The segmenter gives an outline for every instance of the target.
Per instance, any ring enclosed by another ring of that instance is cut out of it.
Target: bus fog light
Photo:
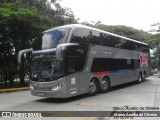
[[[64,84],[59,84],[51,88],[52,91],[56,91],[62,87],[63,85]]]
[[[34,89],[34,88],[30,83],[30,89]]]

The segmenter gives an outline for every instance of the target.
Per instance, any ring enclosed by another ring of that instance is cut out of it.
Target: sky
[[[123,25],[132,27],[140,30],[149,31],[152,29],[158,29],[157,25],[156,27],[151,26],[152,24],[160,22],[160,0],[97,0],[61,0],[60,4],[61,4],[62,7],[67,8],[71,8],[74,14],[76,19],[80,18],[80,22],[88,21],[89,22],[93,21],[95,22],[100,21],[104,24],[109,25]]]

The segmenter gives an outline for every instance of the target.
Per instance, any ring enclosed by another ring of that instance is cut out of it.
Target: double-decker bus
[[[90,27],[82,25],[77,24],[68,25],[62,26],[47,30],[42,33],[42,48],[39,50],[28,49],[20,51],[18,57],[18,62],[21,63],[21,55],[27,52],[31,52],[31,77],[30,84],[31,94],[37,96],[45,97],[64,98],[70,97],[82,94],[96,95],[99,91],[102,92],[106,92],[113,86],[114,86],[134,81],[141,83],[147,77],[151,75],[150,68],[150,55],[149,48],[148,44],[124,37],[115,34]]]

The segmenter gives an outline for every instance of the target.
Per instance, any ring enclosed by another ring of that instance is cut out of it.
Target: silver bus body
[[[47,78],[45,74],[38,78],[38,72],[36,73],[40,68],[34,70],[34,65],[32,67],[33,69],[32,74],[32,78],[30,81],[30,87],[32,95],[44,97],[65,98],[76,96],[82,94],[89,93],[91,90],[92,80],[96,81],[97,87],[99,91],[103,86],[104,78],[108,78],[106,79],[109,80],[108,84],[110,87],[130,82],[140,80],[139,82],[143,81],[146,77],[150,76],[151,72],[150,63],[150,56],[148,44],[134,40],[114,34],[93,28],[82,25],[76,25],[68,25],[55,28],[44,32],[46,33],[55,29],[63,29],[67,28],[70,29],[66,38],[65,43],[58,43],[62,46],[56,46],[52,48],[47,48],[37,51],[33,50],[32,53],[33,57],[32,58],[33,64],[34,64],[34,60],[38,59],[40,61],[41,57],[43,56],[47,56],[48,52],[53,53],[54,51],[54,59],[50,60],[46,57],[41,65],[48,65],[44,61],[56,61],[52,64],[52,70],[54,65],[54,71],[55,75],[51,75]],[[58,69],[62,74],[58,75],[55,68],[58,66],[66,66]],[[110,39],[111,36],[114,40],[115,38],[115,42],[110,44],[107,43]],[[73,72],[70,68],[74,67]],[[130,44],[127,47],[127,42]],[[46,54],[47,55],[42,55],[42,53]],[[35,65],[39,65],[36,62]],[[63,73],[62,71],[68,71]],[[58,61],[57,59],[62,59]],[[90,95],[95,95],[95,93]],[[94,83],[93,86],[94,89]]]

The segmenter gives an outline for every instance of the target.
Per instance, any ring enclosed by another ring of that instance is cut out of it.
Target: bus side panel
[[[82,72],[81,71],[79,75],[80,87],[80,94],[84,94],[89,92],[89,83],[92,78],[93,78],[92,73],[90,73],[91,71],[91,69],[93,58],[88,57],[88,60],[87,60],[84,68]]]
[[[67,90],[68,96],[70,97],[74,96],[79,95],[79,83],[80,85],[79,80],[79,74],[77,73],[73,73],[75,74],[72,74],[68,76],[66,76]]]
[[[80,84],[80,94],[84,94],[89,92],[89,80],[91,79],[91,75],[88,73],[84,73],[80,74],[80,80],[79,78]]]
[[[99,58],[106,59],[106,61],[106,62],[108,61],[112,66],[109,71],[108,69],[104,70],[106,71],[111,74],[109,74],[111,82],[111,85],[116,85],[125,83],[135,81],[139,78],[138,77],[139,72],[144,73],[142,74],[146,73],[146,77],[150,76],[150,70],[149,63],[150,55],[149,53],[136,51],[121,49],[117,48],[105,47],[106,46],[101,47],[97,46],[93,46],[91,50],[91,52],[90,57],[94,59]],[[147,54],[147,58],[148,64],[146,63],[141,66],[140,63],[140,57],[145,57]],[[100,68],[102,64],[103,67],[104,65],[104,63],[97,62],[97,69],[99,65]],[[107,59],[114,59],[110,61],[107,60]],[[126,66],[128,66],[127,68],[123,68]],[[125,59],[125,63],[124,61]],[[113,70],[112,68],[113,66]]]
[[[111,83],[111,87],[113,84],[113,86],[125,83],[134,81],[136,80],[138,75],[137,72],[137,67],[134,66],[135,63],[133,62],[137,62],[139,58],[139,52],[138,52],[127,50],[117,48],[113,48],[104,46],[102,47],[98,46],[94,46],[91,48],[90,57],[91,59],[96,61],[93,65],[93,60],[91,63],[90,61],[92,67],[90,67],[95,69],[93,70],[97,70],[97,72],[102,72],[98,70],[98,69],[104,66],[104,64],[108,65],[106,64],[108,63],[110,67],[107,67],[110,69],[101,70],[103,71],[107,71],[109,74],[106,75],[109,76]],[[126,68],[123,67],[128,64],[128,67]],[[103,61],[102,59],[106,60],[105,61],[105,64]],[[97,59],[101,59],[100,61]],[[95,65],[95,68],[94,67]]]

